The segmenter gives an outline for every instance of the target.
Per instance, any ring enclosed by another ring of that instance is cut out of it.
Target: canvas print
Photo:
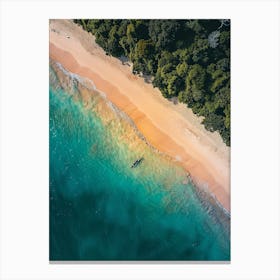
[[[230,19],[50,19],[49,25],[49,261],[230,261],[230,60]]]

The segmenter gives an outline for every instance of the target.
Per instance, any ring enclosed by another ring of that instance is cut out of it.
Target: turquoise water
[[[145,143],[128,118],[116,108],[101,94],[90,90],[75,77],[62,71],[55,63],[50,68],[50,89],[49,93],[50,103],[49,129],[50,145],[50,260],[230,260],[230,218],[215,204],[213,199],[204,192],[198,192],[189,179],[188,175],[180,166]],[[129,167],[136,159],[143,156],[145,160],[135,170]]]

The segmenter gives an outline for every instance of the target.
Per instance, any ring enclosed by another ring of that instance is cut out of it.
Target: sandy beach
[[[129,116],[150,144],[160,151],[168,155],[182,164],[189,173],[196,184],[207,188],[213,193],[226,210],[230,211],[230,148],[225,145],[218,133],[212,133],[208,131],[200,124],[201,120],[192,111],[182,104],[174,104],[163,97],[158,89],[153,88],[152,84],[145,82],[144,78],[133,75],[130,66],[122,63],[119,59],[108,56],[94,41],[94,37],[80,27],[67,20],[50,20],[50,58],[60,63],[69,71],[90,79],[94,82],[97,89],[105,93],[112,102]]]

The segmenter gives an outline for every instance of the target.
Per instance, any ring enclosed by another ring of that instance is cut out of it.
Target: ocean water
[[[193,185],[188,173],[176,162],[151,147],[137,130],[131,120],[106,99],[106,94],[96,91],[92,83],[66,71],[58,64],[50,61],[50,80],[49,101],[50,105],[49,122],[50,166],[49,198],[50,206],[50,244],[49,260],[198,260],[203,261],[230,260],[230,218],[208,193],[199,189]],[[136,168],[130,168],[131,164],[140,157],[144,157],[144,161]]]

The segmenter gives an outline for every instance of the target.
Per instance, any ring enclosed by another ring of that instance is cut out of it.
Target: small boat
[[[136,160],[131,166],[131,168],[134,168],[138,166],[144,159],[143,157],[141,158]]]

